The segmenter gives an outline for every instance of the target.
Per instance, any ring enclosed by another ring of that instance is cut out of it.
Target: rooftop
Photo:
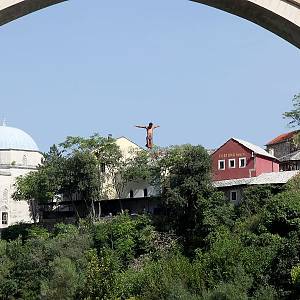
[[[13,127],[9,127],[4,124],[0,127],[0,150],[11,150],[9,149],[16,150],[17,150],[39,151],[38,147],[34,140],[33,140],[31,136],[22,130]]]
[[[223,187],[227,187],[245,185],[253,185],[274,184],[284,184],[288,182],[292,178],[300,173],[300,171],[285,171],[281,172],[264,173],[256,177],[250,178],[246,178],[236,179],[217,181],[213,182],[213,185],[218,188]]]
[[[300,159],[300,150],[297,150],[297,151],[290,153],[280,158],[279,159],[280,162],[293,161],[299,161]]]
[[[295,137],[293,136],[299,132],[297,129],[296,131],[288,132],[289,133],[284,133],[278,136],[266,144],[268,147],[268,145],[272,145],[280,143],[285,141],[289,139]]]
[[[217,188],[225,187],[238,186],[251,184],[249,183],[254,179],[252,178],[242,178],[238,179],[231,179],[227,180],[215,181],[213,182],[213,186]]]
[[[283,172],[264,173],[255,178],[251,183],[251,185],[270,184],[284,184],[286,183],[295,176],[299,174],[299,171],[281,171]]]
[[[232,139],[234,140],[255,153],[264,156],[269,157],[275,159],[277,159],[276,158],[265,150],[258,146],[246,141],[240,139],[234,138]]]

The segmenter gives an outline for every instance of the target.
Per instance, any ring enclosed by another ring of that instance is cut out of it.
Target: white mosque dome
[[[20,150],[39,151],[37,144],[35,142],[31,136],[22,130],[18,129],[19,128],[10,127],[3,125],[1,126],[0,127],[0,150],[9,150],[7,149]]]

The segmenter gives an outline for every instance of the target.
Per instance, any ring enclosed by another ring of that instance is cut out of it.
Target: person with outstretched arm
[[[146,140],[146,146],[148,149],[152,149],[153,147],[153,137],[154,129],[161,127],[158,125],[154,125],[154,124],[150,122],[148,126],[141,125],[137,125],[134,127],[146,129],[147,133]]]

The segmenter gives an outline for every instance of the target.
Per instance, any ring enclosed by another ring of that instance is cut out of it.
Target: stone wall
[[[267,151],[272,154],[277,158],[280,158],[298,150],[299,150],[299,147],[296,147],[292,140],[288,140],[283,142],[271,145],[267,145]]]

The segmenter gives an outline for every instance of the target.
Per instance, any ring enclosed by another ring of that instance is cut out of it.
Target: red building
[[[260,147],[245,141],[239,139],[231,138],[212,154],[212,160],[213,180],[216,181],[246,178],[256,177],[263,173],[279,172],[279,163],[278,159]]]

